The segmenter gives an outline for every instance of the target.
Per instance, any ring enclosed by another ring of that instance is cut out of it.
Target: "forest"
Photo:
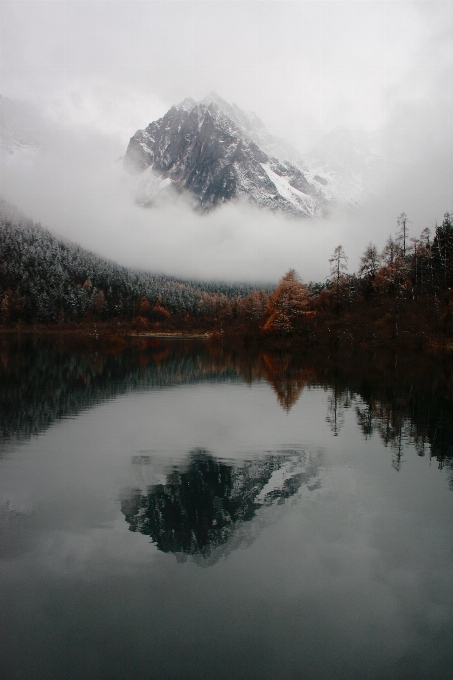
[[[50,232],[26,217],[4,201],[0,201],[0,321],[3,325],[20,323],[25,325],[81,323],[85,320],[104,322],[137,320],[139,326],[145,318],[158,321],[170,318],[184,319],[187,315],[196,319],[209,316],[219,301],[226,304],[247,296],[253,289],[252,285],[188,281],[132,270],[100,257],[74,244],[57,239]]]
[[[426,227],[418,237],[409,236],[409,218],[403,213],[397,218],[395,234],[389,237],[381,253],[372,242],[365,247],[357,273],[348,273],[348,256],[341,245],[336,246],[329,261],[330,273],[326,281],[304,283],[294,270],[289,270],[276,286],[189,281],[132,270],[102,258],[74,244],[62,241],[3,201],[0,205],[0,324],[5,329],[40,329],[44,326],[58,330],[97,327],[96,337],[106,333],[181,333],[200,332],[210,334],[214,341],[239,340],[246,343],[274,344],[388,346],[398,345],[419,348],[435,344],[450,345],[453,340],[453,216],[447,211],[441,224],[436,224],[433,231]]]

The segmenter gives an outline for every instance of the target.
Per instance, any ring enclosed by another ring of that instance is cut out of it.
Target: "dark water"
[[[191,341],[151,341],[117,354],[98,351],[76,352],[58,343],[2,340],[0,344],[0,561],[1,678],[9,679],[255,679],[441,679],[453,676],[453,359],[445,356],[323,353],[302,355],[231,352]]]

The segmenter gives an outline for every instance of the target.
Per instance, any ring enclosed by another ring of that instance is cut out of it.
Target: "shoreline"
[[[83,337],[92,337],[96,335],[100,338],[107,336],[113,338],[147,338],[198,339],[208,339],[214,332],[197,333],[171,332],[135,332],[128,329],[118,329],[108,326],[104,327],[88,326],[76,328],[40,327],[15,327],[5,328],[0,327],[0,335],[18,335],[22,334],[33,335],[63,335]]]
[[[130,333],[129,337],[133,338],[135,337],[173,339],[201,339],[208,340],[212,333],[199,334],[171,333],[156,333],[150,332],[148,333]]]
[[[96,346],[101,347],[124,348],[136,341],[157,340],[193,340],[210,341],[218,346],[230,346],[259,347],[263,349],[276,350],[306,351],[317,347],[332,350],[348,349],[363,350],[389,351],[408,349],[429,353],[438,351],[453,352],[453,341],[449,338],[430,337],[426,339],[422,346],[415,347],[409,342],[390,340],[377,339],[373,342],[351,342],[351,338],[341,341],[337,338],[327,338],[320,335],[312,337],[311,341],[307,342],[307,338],[298,334],[283,336],[269,335],[260,333],[254,334],[240,332],[224,332],[221,336],[217,328],[209,331],[194,330],[193,332],[152,330],[146,331],[132,329],[126,325],[118,327],[107,324],[92,324],[76,327],[40,326],[0,327],[0,338],[27,336],[28,337],[53,337],[81,346],[91,347]]]

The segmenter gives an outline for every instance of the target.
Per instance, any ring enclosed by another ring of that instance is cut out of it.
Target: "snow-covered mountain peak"
[[[236,104],[229,104],[214,91],[198,102],[190,97],[172,108],[161,118],[139,131],[131,138],[124,161],[127,170],[143,174],[138,192],[140,204],[152,204],[161,190],[187,192],[196,200],[199,209],[205,211],[226,201],[246,198],[259,206],[282,211],[293,216],[321,216],[333,205],[356,206],[366,198],[370,184],[369,180],[378,165],[376,156],[370,153],[358,137],[343,127],[338,127],[317,143],[310,153],[304,157],[288,143],[270,134],[261,120],[255,113],[242,111]]]
[[[195,201],[199,210],[207,211],[220,204],[232,200],[248,200],[263,208],[280,211],[292,216],[321,216],[325,208],[325,201],[316,183],[310,183],[300,169],[290,163],[280,161],[272,155],[266,153],[250,134],[244,133],[244,126],[233,110],[234,118],[228,114],[229,107],[220,97],[211,95],[200,103],[187,98],[179,106],[174,106],[160,119],[149,124],[146,129],[137,131],[130,141],[124,160],[125,169],[139,175],[137,193],[139,202],[145,205],[152,205],[162,190],[189,194]]]
[[[178,104],[176,108],[181,109],[187,111],[191,111],[196,105],[197,104],[193,98],[187,97],[179,104]]]
[[[207,106],[214,104],[225,114],[234,121],[243,132],[252,132],[256,129],[265,129],[264,123],[259,119],[255,112],[246,112],[242,110],[234,103],[231,105],[227,102],[215,92],[211,92],[203,99],[198,103]]]

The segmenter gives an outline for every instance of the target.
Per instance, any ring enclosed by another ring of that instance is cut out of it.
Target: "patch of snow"
[[[316,201],[310,196],[291,186],[287,178],[279,175],[272,170],[269,163],[260,163],[261,166],[275,187],[278,194],[292,204],[296,209],[304,211],[309,215],[314,215],[319,213],[319,208]]]
[[[313,476],[312,464],[313,462],[310,455],[299,454],[288,457],[278,469],[274,470],[271,476],[254,500],[255,503],[263,505],[267,504],[277,492],[283,492],[286,482],[299,475],[305,475],[309,478]],[[315,474],[314,479],[319,475]]]
[[[196,105],[196,101],[189,97],[186,97],[181,103],[176,106],[177,109],[179,109],[190,112]]]

